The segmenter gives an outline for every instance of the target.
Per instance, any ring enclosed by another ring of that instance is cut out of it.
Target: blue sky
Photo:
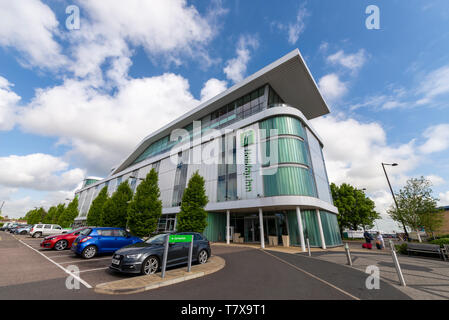
[[[433,182],[434,195],[442,200],[440,204],[449,205],[449,28],[449,4],[446,0],[420,1],[333,1],[327,0],[289,1],[190,1],[175,0],[155,1],[127,1],[126,8],[118,1],[51,1],[25,0],[12,2],[0,0],[0,181],[0,198],[6,201],[3,213],[19,217],[35,206],[50,206],[69,197],[85,175],[105,176],[111,167],[125,157],[143,137],[209,98],[298,47],[330,107],[331,115],[311,121],[325,143],[324,151],[330,180],[337,183],[348,182],[367,190],[382,214],[392,202],[379,162],[399,162],[399,167],[388,168],[394,188],[398,190],[408,178],[424,175]],[[365,25],[367,6],[375,4],[380,9],[380,30],[368,30]],[[67,30],[65,9],[74,4],[80,9],[80,30]]]

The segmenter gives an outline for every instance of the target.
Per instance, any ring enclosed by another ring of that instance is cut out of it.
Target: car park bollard
[[[392,256],[393,260],[401,285],[405,287],[406,285],[402,272],[398,259],[396,254],[395,247],[392,240],[390,238],[389,242],[391,249]]]
[[[169,248],[169,243],[180,243],[178,242],[186,243],[190,243],[189,253],[188,260],[188,265],[187,272],[191,271],[192,258],[193,248],[193,240],[194,236],[192,235],[169,235],[166,239],[164,250],[163,262],[162,267],[161,273],[161,277],[164,278],[166,269],[168,252]]]

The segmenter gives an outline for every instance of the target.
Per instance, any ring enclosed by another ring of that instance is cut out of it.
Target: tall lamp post
[[[385,163],[382,163],[382,165],[387,181],[393,198],[396,206],[397,211],[399,212],[399,210],[397,202],[390,182],[385,168],[385,165],[394,166],[398,166],[398,164],[396,163],[389,164]],[[409,241],[409,236],[404,222],[401,218],[401,220],[406,237],[407,241]]]

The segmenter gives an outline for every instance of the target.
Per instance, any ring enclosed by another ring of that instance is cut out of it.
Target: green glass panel
[[[264,195],[268,197],[270,196],[289,195],[299,195],[316,197],[316,191],[313,178],[309,170],[301,167],[279,167],[274,175],[263,175],[264,187]]]
[[[264,120],[259,123],[259,128],[266,130],[266,137],[270,137],[270,129],[277,129],[279,135],[286,134],[294,135],[299,136],[303,138],[305,137],[305,132],[300,120],[296,118],[289,116],[277,116]]]
[[[301,140],[293,138],[281,138],[271,141],[267,141],[262,143],[262,153],[265,149],[266,161],[264,161],[264,165],[275,165],[279,163],[296,163],[305,165],[310,166],[305,142]],[[274,155],[271,155],[271,143],[278,143],[278,148],[277,163],[276,161],[269,163],[270,159]]]
[[[304,232],[304,238],[307,239],[308,237],[311,248],[312,247],[321,247],[321,243],[320,236],[318,221],[317,217],[316,210],[301,210],[301,215],[303,224]]]
[[[208,240],[214,242],[221,241],[225,241],[226,223],[226,213],[217,213],[209,212],[207,216],[207,226],[204,231],[203,234]]]
[[[320,214],[322,226],[326,244],[326,246],[337,246],[342,244],[342,241],[339,229],[338,221],[337,220],[337,216],[334,214],[323,211],[320,211]]]
[[[290,241],[291,245],[297,245],[297,246],[301,245],[298,223],[297,218],[296,211],[288,211],[287,213],[288,225]]]

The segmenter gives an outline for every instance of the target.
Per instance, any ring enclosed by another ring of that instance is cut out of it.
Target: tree
[[[177,222],[177,230],[181,232],[186,232],[186,231],[202,233],[207,225],[207,211],[203,208],[208,204],[208,199],[205,192],[205,182],[203,177],[196,171],[189,180],[188,185],[184,192],[182,199],[180,213],[179,211]]]
[[[102,188],[102,189],[98,195],[93,201],[91,206],[90,207],[87,217],[87,225],[92,226],[102,226],[103,224],[102,219],[104,203],[108,200],[107,188],[106,186]]]
[[[68,205],[58,219],[58,224],[63,228],[67,228],[71,226],[73,224],[74,220],[78,215],[79,214],[78,209],[78,199],[76,196]]]
[[[47,213],[41,206],[41,208],[37,208],[29,211],[27,212],[26,217],[25,215],[28,224],[35,224],[42,223],[44,220]]]
[[[380,216],[374,209],[376,204],[369,198],[365,194],[362,190],[359,190],[348,184],[344,183],[338,186],[333,183],[331,185],[331,191],[334,203],[334,204],[338,209],[339,213],[337,216],[341,234],[342,234],[344,228],[348,228],[354,230],[358,230],[360,226],[365,229],[372,227],[375,220],[380,218]]]
[[[57,210],[56,206],[51,206],[53,207],[50,207],[42,222],[43,223],[52,224],[53,222],[54,217]]]
[[[160,195],[160,190],[158,186],[158,176],[156,170],[153,168],[147,175],[145,179],[139,185],[136,190],[136,192],[128,208],[128,226],[131,232],[137,236],[141,237],[149,235],[156,230],[158,221],[162,214],[162,201],[159,199]]]
[[[109,199],[108,198],[103,207],[102,222],[104,226],[109,227],[117,227],[126,228],[127,220],[127,212],[128,202],[132,199],[133,193],[127,181],[120,183],[117,189]]]
[[[442,219],[438,213],[437,206],[438,199],[432,196],[431,182],[422,176],[419,178],[412,178],[407,181],[405,186],[396,194],[397,206],[391,206],[388,212],[395,221],[404,221],[405,225],[416,231],[419,242],[422,242],[419,232],[419,229],[424,228],[428,231],[433,232],[441,223]]]
[[[52,224],[58,224],[59,220],[59,219],[65,210],[65,204],[59,204],[56,206],[56,210],[55,212],[52,220]]]

